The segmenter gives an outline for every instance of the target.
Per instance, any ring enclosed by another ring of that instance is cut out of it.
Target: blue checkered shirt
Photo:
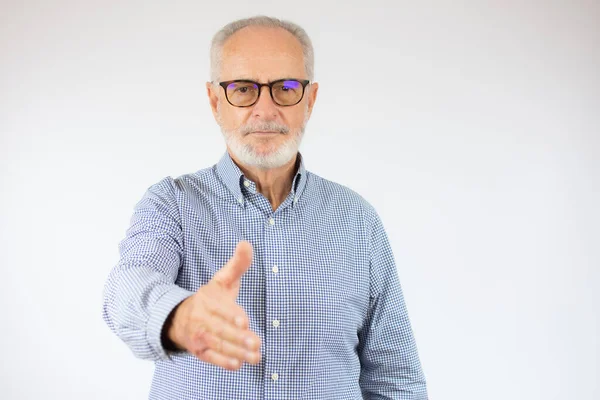
[[[427,399],[426,387],[392,252],[382,223],[374,208],[354,191],[306,171],[301,154],[291,191],[276,211],[226,153],[216,165],[175,179],[167,177],[150,187],[135,208],[129,229],[119,246],[120,259],[108,277],[104,291],[103,318],[113,332],[125,342],[137,357],[154,361],[156,366],[148,398],[162,400],[279,399]],[[162,326],[173,308],[206,283],[233,255],[236,244],[242,239],[251,242],[254,252],[251,266],[242,278],[238,302],[248,314],[251,328],[262,340],[262,360],[258,365],[244,364],[239,371],[229,371],[203,362],[188,352],[166,352],[161,341]]]

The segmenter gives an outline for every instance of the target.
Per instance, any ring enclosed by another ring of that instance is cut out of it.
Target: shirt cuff
[[[157,359],[173,361],[171,354],[166,352],[162,344],[161,335],[163,326],[167,318],[173,309],[180,303],[188,297],[195,293],[173,284],[156,302],[152,308],[148,322],[147,329],[147,337],[150,347],[153,351]]]

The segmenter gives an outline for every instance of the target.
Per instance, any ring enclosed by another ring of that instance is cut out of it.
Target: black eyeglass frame
[[[311,82],[308,80],[303,80],[292,78],[286,79],[281,79],[270,82],[265,84],[250,80],[246,80],[242,79],[219,82],[219,84],[224,90],[226,98],[229,104],[235,107],[240,107],[244,108],[254,106],[259,99],[262,92],[262,87],[265,86],[269,87],[269,91],[271,98],[276,105],[283,107],[287,107],[296,105],[301,102],[304,96],[306,86]],[[227,86],[233,83],[250,83],[254,84],[258,86],[258,95],[255,101],[248,105],[240,106],[232,104],[228,97],[227,92]],[[275,99],[272,92],[274,84],[280,83],[286,81],[295,81],[299,82],[302,86],[302,93],[299,99],[296,103],[283,105],[278,103]]]

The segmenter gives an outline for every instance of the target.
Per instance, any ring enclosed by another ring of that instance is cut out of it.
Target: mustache
[[[274,121],[263,121],[265,122],[253,123],[247,124],[240,128],[240,132],[244,135],[246,135],[253,132],[260,131],[278,132],[284,134],[288,134],[290,130],[286,125],[281,124]]]

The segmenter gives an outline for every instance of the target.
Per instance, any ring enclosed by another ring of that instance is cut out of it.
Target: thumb
[[[214,275],[213,280],[225,286],[230,286],[238,283],[242,276],[250,267],[252,259],[252,245],[246,241],[240,241],[237,245],[234,254],[230,259],[227,264],[223,267]]]

